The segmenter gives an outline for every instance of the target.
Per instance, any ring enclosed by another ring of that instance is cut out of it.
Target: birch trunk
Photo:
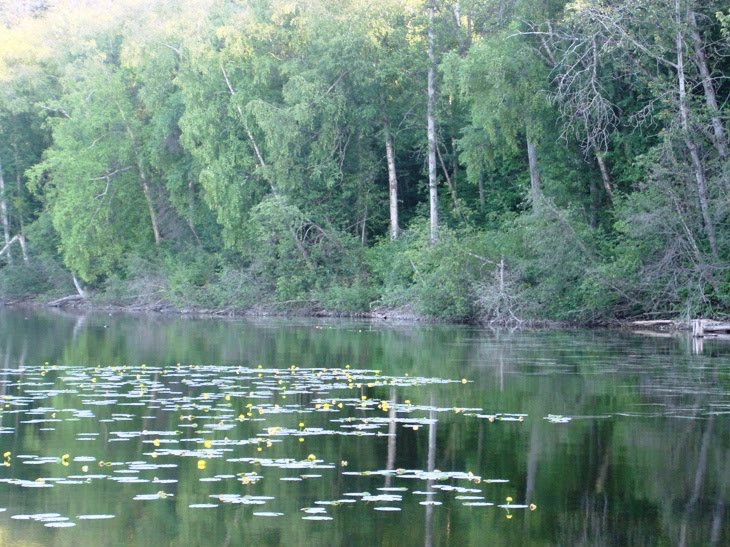
[[[390,234],[391,240],[395,240],[399,237],[398,204],[398,191],[395,160],[394,147],[387,118],[384,121],[384,134],[388,172],[389,186],[390,222]]]
[[[598,164],[604,189],[610,201],[612,201],[613,197],[613,192],[612,183],[609,171],[607,167],[605,159],[605,155],[601,152],[596,151],[595,154],[596,160]]]
[[[72,277],[73,283],[76,289],[78,294],[82,299],[86,299],[86,294],[80,283],[74,274]]]
[[[119,112],[130,140],[135,157],[139,175],[149,214],[154,236],[155,244],[159,246],[161,239],[158,223],[147,175],[144,169],[137,144],[135,135],[127,120],[121,105],[117,104],[117,108]]]
[[[427,89],[428,98],[427,109],[428,166],[429,192],[430,214],[430,239],[432,243],[438,241],[438,230],[439,226],[438,215],[438,207],[436,151],[435,108],[435,70],[436,66],[434,48],[434,29],[433,25],[434,13],[434,5],[432,0],[429,7],[428,50],[429,63]]]
[[[691,135],[689,120],[689,108],[687,103],[686,80],[684,68],[684,49],[680,0],[675,0],[676,34],[676,53],[677,57],[676,68],[678,84],[680,119],[685,142],[690,154],[696,182],[699,202],[707,236],[713,258],[717,259],[718,254],[714,224],[710,215],[707,192],[705,171],[700,157],[698,148]]]
[[[25,243],[25,236],[21,233],[17,235],[22,254],[23,260],[26,265],[27,265],[29,261]]]
[[[22,204],[23,191],[21,171],[19,167],[21,164],[20,162],[17,144],[13,142],[13,150],[16,168],[16,185],[17,197],[19,205],[16,209],[18,226],[21,234],[25,234],[24,226]]]
[[[706,102],[710,117],[713,130],[713,142],[721,159],[726,160],[728,156],[727,139],[721,118],[716,96],[703,45],[704,45],[698,29],[695,12],[689,10],[689,29],[692,40],[694,52],[694,61],[698,68],[700,74]]]
[[[155,208],[150,189],[145,172],[139,164],[139,172],[142,184],[143,191],[147,205],[153,231],[156,246],[161,244],[161,238],[157,220]]]
[[[7,204],[5,190],[5,185],[2,167],[0,163],[0,222],[2,223],[4,240],[3,246],[7,246],[10,241],[10,229]],[[12,254],[8,250],[8,259],[12,264]]]

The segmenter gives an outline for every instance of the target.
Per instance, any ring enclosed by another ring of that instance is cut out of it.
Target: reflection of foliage
[[[41,431],[41,424],[22,424],[23,415],[4,411],[2,426],[19,428],[12,454],[37,454],[57,458],[70,453],[69,473],[78,471],[74,456],[93,455],[99,460],[132,462],[149,459],[155,436],[140,435],[144,429],[179,430],[180,449],[204,448],[202,441],[257,437],[267,426],[332,428],[334,413],[270,414],[266,423],[243,420],[234,430],[205,434],[202,426],[247,413],[246,403],[257,404],[233,373],[238,366],[279,368],[279,376],[289,382],[291,366],[381,370],[381,376],[449,378],[456,383],[404,388],[382,385],[342,391],[332,397],[391,401],[445,409],[437,414],[435,467],[444,471],[469,471],[485,479],[510,479],[509,484],[480,484],[486,500],[498,502],[509,496],[519,503],[531,493],[538,510],[523,517],[527,527],[508,525],[502,511],[462,507],[447,495],[449,536],[446,511],[434,510],[434,539],[472,544],[487,540],[552,544],[677,542],[684,532],[689,543],[709,543],[727,492],[728,425],[715,414],[725,403],[728,354],[722,346],[707,349],[713,356],[690,356],[679,339],[655,339],[601,332],[487,332],[458,327],[369,325],[355,322],[209,321],[159,317],[67,316],[55,313],[30,314],[4,311],[0,316],[0,361],[8,363],[10,384],[20,378],[21,391],[5,382],[0,387],[21,405],[18,394],[64,388],[61,379],[81,369],[52,370],[53,364],[86,366],[90,374],[74,394],[59,391],[46,400],[5,410],[43,410],[44,419],[55,413],[63,422],[51,423],[56,431]],[[265,478],[255,484],[236,484],[235,494],[272,495],[289,519],[273,521],[252,517],[249,508],[222,506],[208,512],[187,507],[224,492],[223,482],[199,482],[198,457],[183,458],[178,468],[139,473],[147,479],[178,477],[178,484],[121,485],[102,480],[85,485],[60,485],[39,491],[0,485],[2,505],[70,515],[107,512],[118,516],[104,523],[104,537],[125,537],[129,544],[223,541],[231,532],[281,542],[344,538],[364,544],[402,538],[399,527],[373,527],[371,508],[365,514],[346,506],[327,508],[336,516],[325,531],[302,527],[299,510],[319,500],[335,500],[346,491],[375,491],[384,484],[382,476],[328,479],[340,471],[322,470],[323,478],[294,484],[276,480],[269,469],[224,459],[251,455],[243,446],[225,456],[204,461],[211,476],[255,471]],[[387,460],[388,438],[328,435],[266,447],[266,456],[306,459],[310,453],[327,462],[349,461],[347,471],[382,470]],[[86,394],[106,390],[101,372],[127,363],[130,392],[138,389],[137,373],[145,375],[142,365],[167,368],[172,374],[156,378],[178,393],[147,392],[144,407],[79,405],[79,400],[100,401]],[[426,469],[428,427],[417,430],[397,427],[395,468]],[[58,475],[62,464],[24,465],[14,458],[8,472],[21,479]],[[423,508],[410,492],[403,495],[403,515],[414,516],[413,537],[420,541]],[[80,432],[128,432],[136,437],[124,442],[79,442]],[[478,407],[486,415],[514,412],[528,414],[523,422],[491,422],[468,414]],[[231,367],[217,381],[196,385],[207,363]],[[291,393],[279,404],[314,407],[315,393]],[[163,411],[165,398],[189,396],[198,408]],[[152,494],[162,490],[175,495],[165,499],[134,503],[134,513],[127,512],[133,496],[142,492]],[[35,386],[32,373],[49,361],[43,387]],[[75,406],[96,417],[66,422]],[[355,415],[358,420],[388,416],[373,404],[374,410]],[[548,413],[574,417],[569,423],[548,423]],[[41,537],[40,527],[23,527],[23,538]],[[115,413],[130,415],[130,421],[103,422]],[[73,533],[94,534],[95,530],[79,524]],[[416,411],[399,417],[428,418],[428,412]],[[225,405],[206,413],[202,406]],[[111,473],[119,467],[100,468],[100,473]],[[179,427],[198,421],[198,429]],[[524,516],[515,511],[514,522]]]

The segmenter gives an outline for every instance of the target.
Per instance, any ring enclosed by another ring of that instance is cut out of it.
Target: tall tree
[[[430,237],[432,244],[438,240],[439,221],[438,216],[438,198],[436,156],[437,147],[436,126],[436,105],[435,74],[436,70],[434,14],[435,10],[435,0],[430,0],[428,8],[428,55],[429,61],[427,87],[427,128],[428,150],[428,178],[430,222]]]

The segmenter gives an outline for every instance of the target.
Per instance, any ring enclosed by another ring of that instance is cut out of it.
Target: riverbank
[[[250,307],[236,307],[230,306],[219,308],[191,307],[179,307],[167,301],[128,305],[101,303],[75,294],[52,300],[29,297],[16,300],[0,301],[0,308],[59,309],[80,313],[99,312],[134,314],[150,314],[186,316],[206,318],[247,318],[264,317],[339,318],[435,324],[462,324],[486,327],[495,327],[540,329],[603,328],[651,333],[667,333],[691,331],[691,321],[679,318],[656,320],[635,320],[631,319],[606,321],[563,321],[544,319],[525,319],[514,317],[509,320],[481,320],[474,318],[467,320],[451,320],[417,313],[414,309],[378,307],[366,312],[348,312],[326,309],[315,302],[269,302]]]

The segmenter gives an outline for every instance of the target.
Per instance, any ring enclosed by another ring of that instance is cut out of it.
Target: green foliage
[[[50,258],[39,258],[25,263],[17,260],[15,264],[0,267],[0,300],[11,300],[31,298],[37,298],[43,300],[51,300],[66,295],[74,290],[70,276],[57,262]]]
[[[382,288],[381,304],[387,307],[396,307],[433,317],[457,321],[467,321],[475,318],[475,287],[492,265],[493,261],[478,254],[485,246],[480,233],[467,231],[459,233],[446,229],[436,244],[430,243],[428,222],[419,219],[410,226],[398,241],[383,241],[372,250],[369,261],[373,272]]]
[[[107,305],[157,309],[167,309],[171,307],[184,310],[197,309],[215,310],[226,309],[233,311],[244,310],[261,303],[262,296],[259,283],[245,271],[223,263],[221,255],[208,253],[199,248],[184,248],[175,252],[169,251],[162,257],[152,258],[133,254],[128,257],[122,269],[108,277],[93,296],[94,302],[101,305]]]
[[[7,216],[2,233],[25,235],[32,264],[47,264],[27,275],[16,249],[0,259],[4,294],[15,296],[68,290],[72,274],[85,283],[96,302],[134,306],[241,310],[262,305],[357,313],[384,306],[447,320],[500,322],[547,318],[585,321],[653,314],[725,314],[730,304],[727,133],[728,88],[718,76],[729,71],[726,8],[721,2],[691,3],[677,15],[672,5],[649,0],[610,2],[437,2],[435,21],[439,201],[442,238],[431,244],[424,213],[427,202],[425,109],[428,10],[426,2],[342,0],[334,7],[328,0],[162,1],[141,8],[135,1],[104,2],[92,6],[50,2],[33,17],[13,19],[0,39],[0,158]],[[386,137],[393,146],[401,238],[390,242]],[[678,54],[683,55],[686,96],[680,101]],[[705,78],[699,51],[705,52],[710,79]],[[536,164],[531,177],[527,143]]]
[[[261,202],[252,212],[252,220],[248,233],[246,255],[250,262],[250,271],[281,301],[300,302],[323,296],[323,305],[334,305],[339,311],[341,301],[351,312],[366,309],[368,297],[364,289],[360,289],[362,282],[362,249],[354,238],[331,227],[322,227],[304,215],[297,207],[280,197],[271,197]]]

